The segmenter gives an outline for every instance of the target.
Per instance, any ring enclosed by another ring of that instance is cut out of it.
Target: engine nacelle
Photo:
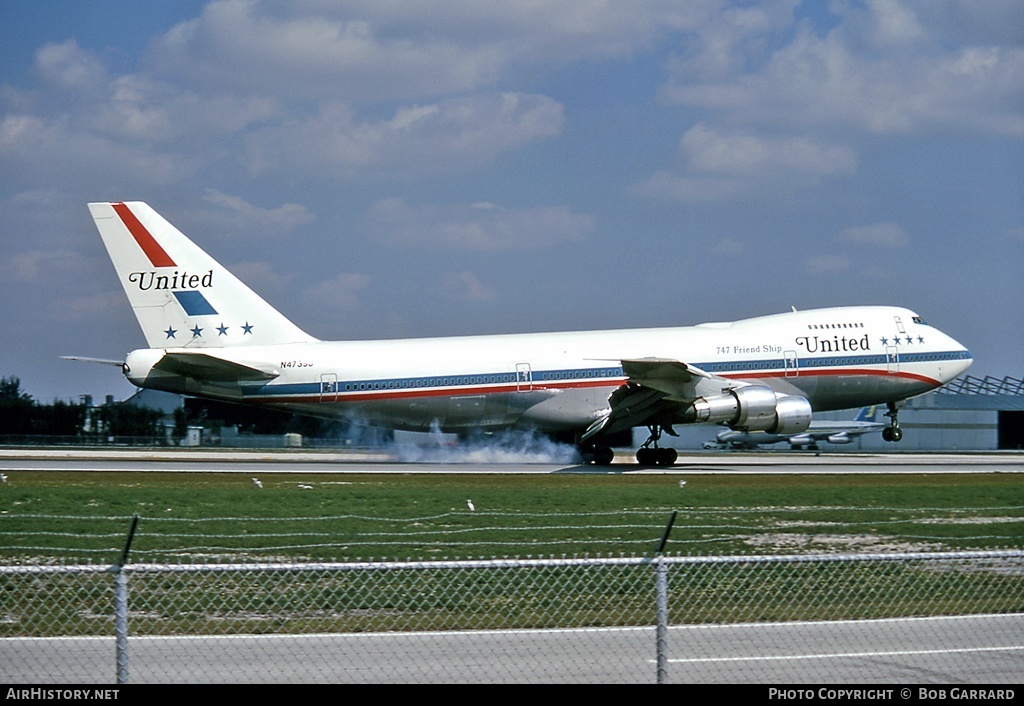
[[[747,386],[733,389],[722,395],[700,398],[692,404],[692,421],[724,424],[734,429],[749,431],[763,431],[774,434],[791,434],[803,432],[809,428],[812,415],[810,404],[805,398],[787,395],[778,395],[773,389],[763,386]]]
[[[129,353],[123,365],[123,371],[126,378],[133,384],[140,388],[160,390],[180,394],[191,392],[187,388],[187,379],[179,375],[154,368],[164,356],[166,351],[159,349],[139,349]]]
[[[154,372],[153,368],[164,355],[164,351],[156,349],[139,349],[129,353],[123,365],[123,373],[131,383],[139,387],[144,387],[146,382]]]
[[[778,398],[776,409],[776,426],[766,431],[776,434],[789,434],[805,432],[809,427],[812,419],[812,409],[808,399],[799,396],[783,395]]]

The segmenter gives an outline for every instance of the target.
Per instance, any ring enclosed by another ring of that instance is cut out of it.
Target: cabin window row
[[[865,323],[833,323],[829,324],[808,324],[808,329],[811,330],[836,329],[861,329],[865,327]]]

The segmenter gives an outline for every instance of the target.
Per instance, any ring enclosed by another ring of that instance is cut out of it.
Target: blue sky
[[[130,394],[132,387],[110,368],[59,360],[65,353],[118,359],[144,343],[84,205],[89,201],[145,200],[308,332],[324,340],[682,325],[845,303],[908,306],[973,350],[973,375],[1024,376],[1024,5],[1015,0],[666,1],[356,2],[227,0],[166,2],[5,2],[0,6],[0,297],[4,305],[0,376],[15,375],[37,400]]]

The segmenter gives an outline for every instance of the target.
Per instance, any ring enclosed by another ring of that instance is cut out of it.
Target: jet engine
[[[144,387],[146,382],[154,373],[154,367],[164,355],[164,351],[155,349],[139,349],[129,353],[123,366],[124,375],[133,384],[139,387]]]
[[[809,428],[812,415],[810,403],[803,397],[778,394],[769,387],[753,385],[731,389],[725,394],[699,398],[692,404],[688,421],[725,424],[733,429],[748,431],[763,431],[773,434],[793,434],[805,431]]]

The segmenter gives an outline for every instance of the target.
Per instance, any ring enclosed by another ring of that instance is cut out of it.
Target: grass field
[[[653,614],[652,573],[647,565],[557,563],[544,568],[424,564],[428,569],[372,561],[359,571],[327,570],[303,562],[400,559],[651,556],[672,513],[678,513],[665,552],[672,555],[850,554],[1024,547],[1024,507],[1019,476],[1009,474],[959,475],[745,475],[263,474],[211,474],[18,472],[0,486],[0,560],[15,564],[98,564],[99,571],[13,572],[0,576],[0,636],[110,635],[113,629],[113,574],[103,569],[119,557],[133,514],[141,518],[131,547],[130,618],[132,635],[177,635],[530,628],[650,624]],[[812,561],[691,563],[672,568],[669,590],[674,622],[701,623],[847,619],[1021,611],[1020,561],[827,561],[819,557]],[[194,563],[272,561],[285,569],[233,571]],[[164,561],[188,567],[158,567]]]
[[[362,558],[461,558],[581,555],[650,555],[673,512],[678,512],[666,551],[678,554],[771,554],[816,551],[867,551],[1017,548],[1024,546],[1024,488],[1013,474],[927,475],[602,475],[260,474],[260,488],[249,474],[103,473],[18,472],[0,487],[0,555],[17,560],[114,561],[121,551],[133,514],[141,517],[132,546],[132,561],[207,558],[340,560]]]

